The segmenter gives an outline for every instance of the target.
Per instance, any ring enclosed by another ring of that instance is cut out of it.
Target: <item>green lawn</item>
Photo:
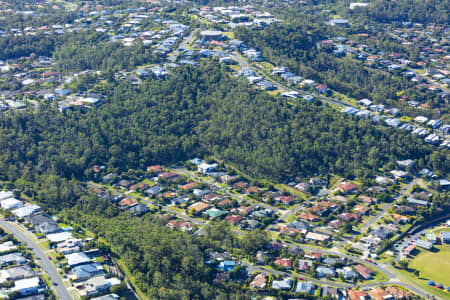
[[[420,272],[420,277],[433,280],[436,283],[441,283],[445,286],[450,286],[450,245],[439,245],[435,248],[439,249],[439,252],[433,252],[422,250],[415,258],[411,260],[410,268],[418,269]]]
[[[275,184],[274,187],[283,192],[288,192],[293,195],[303,200],[305,200],[309,197],[307,195],[300,191],[292,187],[285,184]]]
[[[438,289],[434,287],[430,286],[427,285],[428,279],[423,278],[425,277],[420,276],[420,278],[415,277],[413,274],[405,270],[397,269],[396,268],[396,273],[400,275],[399,278],[402,281],[413,285],[419,288],[432,295],[440,297],[442,299],[450,299],[450,293],[447,292],[443,290]]]

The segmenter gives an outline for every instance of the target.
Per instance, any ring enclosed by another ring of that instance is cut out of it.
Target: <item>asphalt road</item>
[[[171,62],[174,62],[177,58],[177,56],[179,53],[180,48],[185,50],[190,41],[193,39],[196,31],[192,31],[188,36],[184,37],[182,41],[176,49],[168,56],[168,60]]]
[[[389,282],[376,283],[366,284],[361,284],[358,286],[365,288],[380,286],[388,284],[396,284],[408,289],[419,295],[424,298],[428,298],[429,294],[418,288],[407,283],[400,281],[395,274],[388,270],[389,266],[380,264],[371,263],[358,257],[337,252],[320,249],[313,247],[306,246],[302,245],[296,245],[284,242],[283,244],[295,247],[298,247],[302,249],[307,250],[319,252],[326,254],[338,256],[344,258],[368,265],[372,268],[386,275],[390,280]]]
[[[428,294],[419,289],[414,286],[410,285],[399,280],[395,274],[387,269],[391,266],[381,264],[371,263],[358,257],[341,253],[336,251],[321,249],[304,245],[299,245],[283,242],[283,244],[287,246],[298,247],[302,249],[319,252],[330,255],[335,255],[350,260],[368,265],[374,269],[386,275],[390,280],[389,282],[362,284],[359,287],[367,288],[385,285],[388,284],[396,284],[404,287],[425,298],[427,298]],[[206,182],[214,185],[223,192],[229,196],[239,201],[243,200],[242,198],[228,192],[215,183],[208,182],[183,168],[175,168],[174,171],[193,178],[198,181],[202,182]],[[290,276],[292,275],[287,272],[270,270],[257,266],[245,263],[249,272],[258,271],[275,274]],[[354,287],[354,285],[347,283],[337,283],[315,279],[306,279],[312,282],[319,284],[325,284],[342,288]],[[169,211],[169,212],[174,213],[179,217],[190,221],[197,225],[203,225],[202,222],[180,213]],[[404,194],[415,181],[414,180],[400,191],[399,197]],[[381,213],[374,217],[372,223],[376,221],[391,205],[386,205]],[[266,206],[269,208],[278,210],[270,205],[257,203],[259,205]],[[135,198],[130,195],[117,192],[113,194],[119,194],[128,197]],[[93,187],[97,187],[99,186],[91,182],[87,184]],[[241,235],[244,233],[237,231],[233,231],[237,234]]]
[[[247,262],[242,262],[242,264],[246,266],[249,273],[258,272],[262,272],[266,274],[278,275],[282,275],[288,277],[293,277],[291,276],[293,275],[288,272],[276,270],[268,269],[258,266],[253,265]],[[351,283],[338,283],[330,281],[314,279],[315,278],[304,278],[304,281],[307,281],[322,285],[327,285],[336,287],[341,288],[353,288],[355,285]]]
[[[301,94],[301,95],[305,95],[310,94],[301,90],[290,87],[285,84],[278,81],[277,81],[271,77],[267,77],[262,74],[265,77],[277,86],[277,88],[282,89],[289,91],[295,91]],[[223,55],[227,55],[231,57],[238,62],[241,66],[242,67],[249,68],[253,68],[248,63],[248,62],[238,55],[231,53],[223,51],[219,51],[215,50],[212,52],[216,52],[219,53]],[[329,103],[346,107],[353,107],[353,106],[343,101],[323,96],[324,95],[315,95],[315,97]],[[260,69],[256,71],[260,72]]]
[[[396,280],[392,280],[385,282],[378,282],[366,284],[359,284],[358,286],[361,288],[371,288],[380,286],[384,286],[394,284],[401,286],[408,289],[413,292],[425,298],[428,298],[428,295],[415,287],[403,282]],[[292,275],[288,272],[276,270],[268,269],[250,264],[245,261],[241,263],[246,266],[249,273],[256,272],[262,272],[268,274],[278,275],[282,275],[288,277],[292,277]],[[340,283],[324,280],[315,279],[311,278],[304,278],[304,281],[308,281],[317,284],[322,285],[326,285],[346,289],[351,289],[356,287],[356,284],[352,283]]]
[[[417,183],[417,179],[414,179],[400,190],[398,195],[390,204],[386,204],[380,212],[370,220],[367,222],[362,226],[360,231],[363,232],[366,230],[382,217],[382,215],[386,213],[393,204],[403,196],[413,185]]]
[[[34,241],[21,231],[14,225],[8,222],[3,219],[0,219],[0,226],[12,234],[21,242],[26,244],[27,248],[31,249],[35,255],[37,259],[37,263],[42,267],[45,272],[49,277],[52,285],[52,288],[55,292],[59,300],[72,300],[71,296],[65,287],[63,282],[60,276],[55,267],[42,250]]]

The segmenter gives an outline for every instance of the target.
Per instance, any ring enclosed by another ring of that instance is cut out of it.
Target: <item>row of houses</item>
[[[14,193],[7,191],[0,191],[0,206],[3,202],[2,208],[10,210],[19,222],[23,222],[27,226],[34,232],[39,235],[45,236],[49,243],[49,247],[58,253],[60,258],[64,258],[64,262],[58,264],[66,265],[67,274],[74,287],[82,297],[86,296],[90,297],[107,293],[112,286],[116,286],[121,284],[121,280],[108,274],[102,264],[96,262],[96,258],[102,256],[102,261],[110,259],[96,249],[91,249],[85,250],[86,245],[93,239],[87,239],[77,238],[73,236],[71,228],[67,227],[62,228],[54,218],[43,212],[39,206],[27,203],[25,205],[19,200],[12,198]],[[27,264],[29,260],[20,255],[20,253],[12,253],[0,257],[0,266],[23,265]],[[36,287],[42,287],[42,281],[34,277],[30,279],[19,281],[19,286],[21,291],[27,289],[23,294],[31,294],[41,290]],[[0,250],[12,251],[16,248],[9,242],[0,245]],[[12,271],[24,272],[24,268],[15,270],[11,270],[12,274],[16,274]],[[4,271],[6,281],[9,272]],[[0,281],[2,273],[0,270]]]
[[[40,272],[33,265],[32,256],[25,250],[21,250],[15,241],[10,240],[0,244],[0,285],[2,286],[0,289],[0,297],[4,298],[13,297],[24,297],[29,296],[44,297],[48,292],[48,288],[44,280],[39,276]],[[2,240],[6,237],[2,234]]]
[[[312,295],[329,299],[369,300],[370,299],[378,300],[401,299],[407,299],[412,298],[413,294],[393,286],[389,286],[385,288],[378,287],[366,291],[362,290],[338,288],[326,285],[320,286],[310,281],[296,280],[288,277],[282,278],[276,278],[270,279],[269,276],[263,273],[258,273],[249,284],[250,289],[261,290],[266,290],[270,289],[275,290],[281,290],[290,291],[297,294],[307,295],[312,296]],[[271,288],[268,287],[269,281],[271,281]]]

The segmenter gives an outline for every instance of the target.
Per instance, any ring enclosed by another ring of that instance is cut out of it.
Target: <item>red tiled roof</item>
[[[234,225],[238,223],[242,220],[243,217],[239,215],[228,215],[230,216],[226,216],[225,219],[229,221],[230,223]]]
[[[188,183],[184,185],[180,185],[179,188],[185,190],[189,190],[194,188],[198,186],[198,183],[196,182],[191,182],[189,183]]]
[[[348,290],[348,298],[351,300],[361,300],[366,298],[367,297],[367,293],[363,291],[359,290]]]
[[[339,184],[338,183],[338,187],[345,192],[353,191],[354,190],[358,188],[358,186],[350,182],[343,182]]]
[[[371,269],[363,265],[360,264],[355,267],[355,271],[359,273],[363,278],[367,279],[371,277],[371,275],[373,272]]]
[[[282,258],[275,258],[277,259],[273,262],[277,265],[283,266],[287,268],[292,268],[292,263],[290,259]]]
[[[296,217],[309,221],[315,221],[319,220],[319,217],[309,212],[302,212]]]
[[[118,204],[121,206],[131,206],[137,203],[135,200],[131,199],[127,199],[129,198],[121,200]]]
[[[147,172],[148,171],[152,172],[157,173],[161,172],[162,169],[160,165],[156,165],[152,166],[148,166],[147,168]]]

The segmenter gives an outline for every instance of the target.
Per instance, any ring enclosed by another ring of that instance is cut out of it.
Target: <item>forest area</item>
[[[449,151],[444,149],[433,151],[434,147],[412,136],[390,128],[374,126],[366,121],[353,119],[336,112],[325,104],[291,104],[251,88],[246,82],[229,79],[229,75],[219,65],[209,62],[197,67],[185,67],[178,70],[167,80],[149,79],[137,87],[114,81],[105,83],[101,89],[106,95],[105,105],[87,112],[76,110],[60,114],[49,105],[40,107],[38,111],[26,111],[2,115],[0,119],[0,144],[3,150],[0,156],[0,176],[2,180],[26,182],[45,185],[45,181],[54,176],[66,180],[87,178],[93,164],[104,164],[112,171],[125,171],[131,168],[143,168],[151,164],[169,164],[195,156],[214,155],[233,164],[253,177],[284,181],[293,176],[332,172],[347,177],[356,177],[366,178],[374,175],[379,168],[393,168],[396,159],[418,159],[420,168],[429,167],[442,174],[448,173]],[[61,201],[48,206],[70,206],[70,202]]]

